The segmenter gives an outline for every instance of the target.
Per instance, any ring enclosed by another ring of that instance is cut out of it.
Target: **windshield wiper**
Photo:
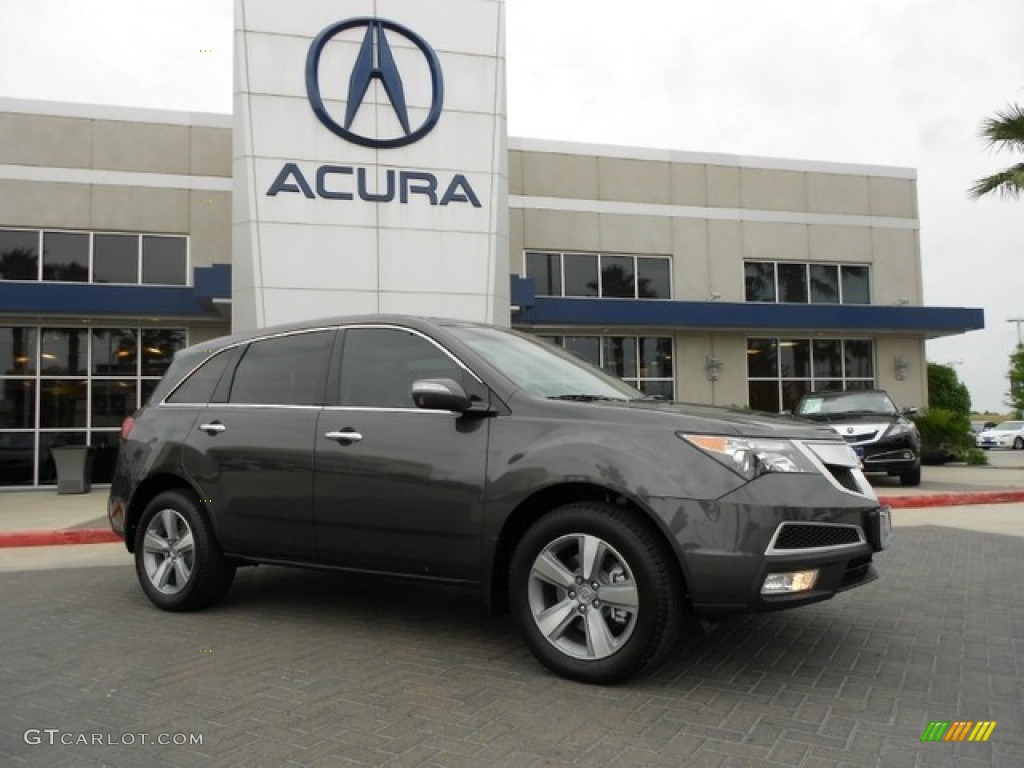
[[[547,399],[586,402],[602,401],[617,402],[625,402],[627,398],[616,398],[604,395],[586,394],[561,394],[548,396]]]

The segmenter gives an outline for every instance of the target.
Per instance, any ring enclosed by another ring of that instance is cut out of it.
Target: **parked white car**
[[[999,448],[1024,449],[1024,421],[1005,421],[981,432],[976,439],[976,445],[982,449]]]

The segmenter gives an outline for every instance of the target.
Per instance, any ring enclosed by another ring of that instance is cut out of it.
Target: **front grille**
[[[874,431],[875,432],[870,432],[858,434],[844,434],[843,439],[848,443],[859,443],[870,442],[876,439],[878,432]]]
[[[769,548],[770,551],[783,551],[804,550],[857,545],[865,541],[860,527],[849,525],[832,525],[813,523],[785,523],[780,526],[773,543]]]

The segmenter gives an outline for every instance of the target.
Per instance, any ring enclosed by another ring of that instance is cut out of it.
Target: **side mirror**
[[[465,413],[471,408],[471,401],[464,389],[456,381],[449,379],[421,379],[413,382],[411,392],[413,401],[418,408],[433,410],[444,410]]]
[[[914,416],[918,414],[919,410],[917,407],[907,407],[901,409],[901,414],[905,416]]]

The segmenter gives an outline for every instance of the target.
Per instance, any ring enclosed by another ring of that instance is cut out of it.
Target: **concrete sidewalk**
[[[949,508],[962,509],[972,504],[998,509],[1002,505],[1013,506],[1024,503],[1024,452],[1009,452],[998,457],[999,466],[975,467],[956,465],[923,468],[922,485],[916,488],[901,488],[897,478],[871,478],[881,502],[902,511],[895,518],[897,524],[906,519],[938,519],[928,508]],[[106,517],[107,487],[99,487],[86,494],[58,494],[52,489],[0,492],[0,547],[39,546],[54,544],[79,544],[118,541],[111,532]],[[994,530],[1015,517],[1005,509],[984,530]],[[923,515],[909,514],[910,508],[925,509]],[[980,509],[971,514],[971,518],[980,518]]]

